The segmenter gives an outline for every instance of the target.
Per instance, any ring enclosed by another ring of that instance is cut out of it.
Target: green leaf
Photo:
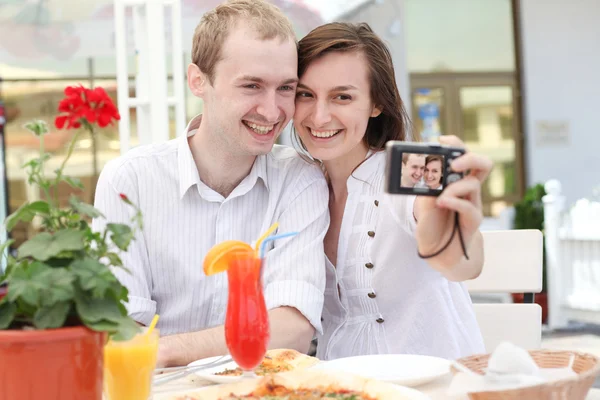
[[[14,212],[14,213],[7,217],[5,223],[7,231],[11,231],[20,221],[27,222],[31,222],[36,215],[33,209],[30,208],[31,204],[29,203],[25,203]]]
[[[118,341],[128,340],[134,337],[137,333],[141,332],[141,328],[134,320],[129,317],[124,316],[119,320],[119,324],[118,331],[112,335],[111,334],[111,339]]]
[[[109,298],[93,298],[80,291],[76,291],[75,300],[77,312],[86,325],[104,320],[118,322],[123,316],[116,300]]]
[[[6,296],[9,301],[14,302],[18,299],[22,300],[23,302],[32,306],[38,306],[39,296],[45,286],[45,282],[32,278],[38,276],[50,267],[40,262],[35,262],[30,264],[24,264],[14,268],[9,280],[8,291]]]
[[[123,263],[119,255],[113,252],[110,252],[106,254],[106,255],[109,260],[111,265],[119,267],[123,267]]]
[[[32,280],[41,282],[44,286],[40,294],[40,304],[46,307],[50,307],[55,304],[67,301],[71,301],[74,297],[74,291],[73,282],[76,278],[69,269],[63,268],[49,268],[32,277]]]
[[[105,227],[112,233],[110,237],[114,244],[120,249],[126,251],[130,243],[133,238],[133,234],[131,229],[128,225],[122,224],[109,223]]]
[[[18,250],[18,254],[20,258],[29,257],[42,261],[45,261],[52,257],[56,256],[63,251],[74,251],[81,250],[85,247],[84,238],[84,233],[80,231],[71,229],[67,229],[58,232],[54,235],[44,232],[37,235],[20,246]]]
[[[50,205],[45,201],[36,201],[28,205],[28,209],[36,213],[44,214],[46,215],[50,213]]]
[[[119,327],[119,323],[114,321],[102,320],[100,321],[95,322],[87,324],[86,324],[90,329],[101,332],[115,332],[117,331]]]
[[[10,326],[14,319],[17,310],[17,306],[13,303],[7,302],[5,301],[0,303],[0,330],[6,329]]]
[[[78,278],[81,288],[87,291],[91,291],[93,297],[100,298],[104,297],[106,292],[119,282],[107,266],[94,259],[86,258],[81,260],[77,260],[72,263],[70,267],[74,275]]]
[[[71,307],[71,302],[67,301],[56,303],[51,306],[38,309],[34,314],[33,323],[37,329],[45,329],[58,328],[63,326]]]
[[[30,122],[29,122],[24,125],[24,128],[28,130],[36,136],[42,136],[48,133],[48,127],[45,121],[41,120],[35,120]]]
[[[81,202],[76,196],[71,196],[69,202],[73,209],[79,213],[86,215],[92,218],[104,217],[102,213],[91,205]]]
[[[74,178],[66,176],[62,176],[61,179],[63,181],[70,185],[70,186],[74,188],[83,190],[84,188],[84,186],[79,178]]]

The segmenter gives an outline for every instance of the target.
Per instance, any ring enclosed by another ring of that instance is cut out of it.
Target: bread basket
[[[600,372],[600,359],[594,355],[570,351],[542,350],[530,350],[529,354],[540,368],[562,368],[568,365],[572,356],[575,355],[573,369],[577,374],[577,378],[567,379],[524,388],[496,391],[469,393],[470,400],[569,400],[585,400],[590,389]],[[483,374],[491,354],[466,357],[456,361],[477,373]],[[457,372],[453,367],[452,369],[453,374]]]

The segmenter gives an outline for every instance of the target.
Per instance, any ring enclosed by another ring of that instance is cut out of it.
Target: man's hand
[[[427,260],[432,267],[441,272],[449,279],[460,281],[477,277],[481,271],[483,260],[481,235],[479,231],[479,227],[483,219],[481,192],[481,185],[491,171],[493,164],[491,160],[484,156],[468,152],[452,161],[452,170],[465,174],[463,178],[447,186],[438,197],[418,196],[415,202],[415,217],[417,221],[416,239],[419,251],[422,255],[432,254],[440,250],[449,240],[455,227],[455,213],[459,214],[459,224],[470,260],[466,260],[459,242],[458,232],[454,235],[451,245],[440,254]],[[440,144],[464,148],[464,143],[455,136],[444,136],[440,138]]]

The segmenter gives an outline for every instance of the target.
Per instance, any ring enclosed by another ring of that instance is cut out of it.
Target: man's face
[[[405,164],[403,162],[402,173],[402,180],[401,185],[407,187],[414,187],[420,180],[423,177],[425,165],[425,159],[424,155],[414,154],[410,154]]]
[[[288,123],[294,112],[294,104],[297,79],[297,50],[293,39],[283,40],[277,38],[266,40],[259,40],[256,32],[244,23],[238,23],[231,30],[222,47],[221,59],[217,62],[212,85],[206,80],[202,86],[204,105],[202,124],[207,124],[209,135],[215,135],[215,141],[226,148],[228,152],[238,155],[258,155],[268,153],[282,130]]]

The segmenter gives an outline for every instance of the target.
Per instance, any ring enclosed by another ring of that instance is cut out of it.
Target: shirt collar
[[[189,146],[188,138],[194,135],[199,127],[201,122],[202,115],[198,115],[191,120],[185,129],[184,134],[179,137],[178,150],[179,195],[181,200],[189,188],[195,185],[199,187],[207,186],[201,180]],[[267,159],[270,155],[265,155],[257,156],[249,175],[245,177],[232,194],[239,191],[248,192],[256,183],[259,177],[267,189],[269,189],[267,175]]]

